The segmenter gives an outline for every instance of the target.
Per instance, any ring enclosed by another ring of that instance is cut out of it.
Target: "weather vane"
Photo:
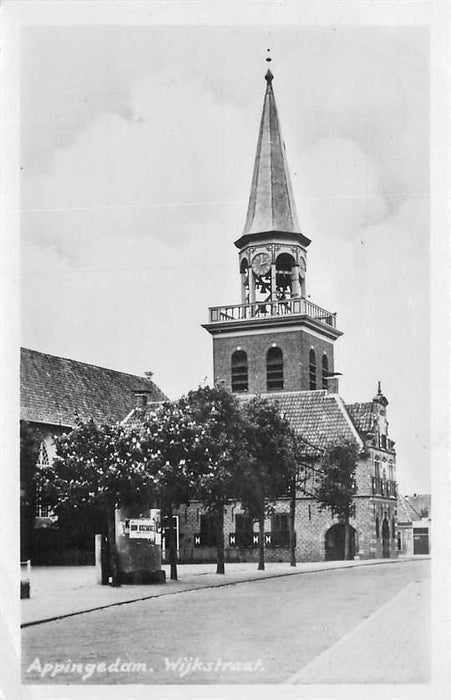
[[[265,76],[265,80],[267,81],[268,85],[269,86],[270,86],[273,78],[273,74],[268,66],[268,69]],[[270,55],[268,55],[265,60],[269,63],[273,60],[272,59]],[[269,47],[266,52],[269,54],[271,50]]]

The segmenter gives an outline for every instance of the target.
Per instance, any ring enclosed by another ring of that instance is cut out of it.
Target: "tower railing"
[[[210,307],[209,312],[210,323],[246,320],[247,319],[277,317],[291,315],[304,315],[336,328],[336,314],[326,310],[320,307],[303,297],[294,297],[281,300],[273,301],[261,301],[244,304]]]

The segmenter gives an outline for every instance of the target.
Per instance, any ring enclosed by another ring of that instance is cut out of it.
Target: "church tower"
[[[334,371],[333,343],[342,334],[336,327],[336,315],[311,302],[306,293],[307,249],[311,241],[301,231],[298,221],[291,183],[272,84],[274,76],[269,69],[265,76],[266,86],[246,221],[242,235],[234,244],[238,248],[241,291],[241,304],[209,308],[209,323],[203,325],[213,337],[214,382],[223,383],[234,392],[258,393],[326,389]]]

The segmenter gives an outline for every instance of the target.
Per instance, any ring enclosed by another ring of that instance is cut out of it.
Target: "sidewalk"
[[[387,564],[401,564],[406,561],[431,558],[427,556],[417,556],[412,558],[298,563],[296,567],[290,567],[288,563],[267,563],[264,571],[258,571],[256,562],[248,563],[225,564],[225,575],[216,575],[216,564],[190,564],[178,565],[178,581],[170,581],[169,576],[169,565],[162,566],[167,576],[167,584],[139,585],[124,585],[118,588],[96,584],[96,571],[94,566],[34,567],[31,573],[31,597],[21,601],[21,614],[23,627],[90,611],[101,608],[130,603],[138,600],[175,594],[196,589],[223,586],[275,577],[300,574],[334,569]]]

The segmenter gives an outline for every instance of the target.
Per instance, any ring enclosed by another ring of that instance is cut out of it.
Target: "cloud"
[[[312,238],[320,239],[331,235],[335,238],[346,240],[354,238],[361,227],[370,225],[383,220],[387,214],[388,210],[386,199],[380,191],[379,169],[370,156],[354,141],[329,137],[320,140],[302,156],[303,171],[296,183],[301,220],[301,224]],[[329,231],[332,224],[334,231]]]

